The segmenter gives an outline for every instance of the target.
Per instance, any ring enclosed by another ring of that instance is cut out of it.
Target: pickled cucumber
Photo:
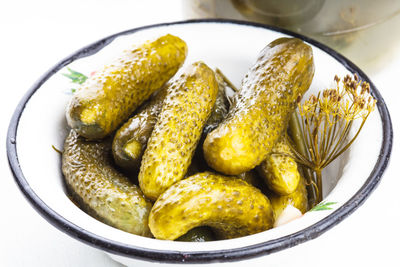
[[[139,188],[133,184],[123,175],[114,169],[112,165],[111,148],[111,138],[100,142],[94,141],[87,141],[83,138],[79,136],[75,130],[71,130],[65,141],[64,150],[62,157],[62,169],[67,187],[74,201],[86,212],[105,223],[124,231],[135,234],[145,236],[151,236],[148,224],[148,217],[152,205],[144,196]]]
[[[132,112],[175,74],[184,61],[187,53],[187,47],[184,41],[179,38],[169,34],[159,38],[152,42],[148,41],[140,46],[136,47],[130,51],[126,51],[120,58],[113,63],[104,67],[83,83],[81,87],[73,96],[67,108],[66,116],[69,126],[74,129],[81,135],[89,139],[100,139],[106,136],[112,132],[133,113]]]
[[[256,188],[242,180],[207,172],[200,173],[180,181],[173,185],[162,194],[155,203],[150,213],[149,220],[149,226],[154,236],[159,239],[173,240],[189,231],[191,229],[200,226],[208,226],[212,228],[218,238],[222,239],[226,239],[239,237],[257,233],[269,229],[273,226],[273,212],[270,202],[267,197]]]
[[[142,157],[148,141],[158,117],[165,97],[167,92],[166,87],[163,87],[142,110],[132,117],[118,129],[113,139],[112,150],[115,163],[126,170],[133,172],[139,170]]]
[[[126,122],[122,127],[118,129],[113,141],[113,154],[116,164],[118,165],[126,170],[133,172],[139,169],[142,157],[151,134],[161,109],[167,90],[165,85],[144,109],[140,111]],[[217,79],[219,88],[217,98],[209,119],[207,121],[202,133],[203,139],[212,130],[216,128],[220,122],[224,119],[228,111],[228,100],[225,92],[226,88],[225,84],[220,76],[215,75]]]
[[[314,72],[312,48],[297,38],[281,38],[274,41],[261,51],[256,63],[248,72],[242,82],[242,87],[235,97],[234,104],[230,110],[226,119],[215,130],[208,134],[203,146],[204,154],[207,163],[214,169],[227,175],[236,175],[252,169],[264,160],[287,127],[289,116],[295,107],[296,103],[310,86]]]
[[[143,156],[138,178],[140,186],[144,193],[149,199],[154,200],[170,186],[184,177],[191,162],[196,146],[200,139],[203,128],[210,115],[216,100],[218,89],[218,85],[214,73],[208,66],[201,62],[196,62],[190,66],[175,80],[168,86],[167,95],[164,101],[161,112],[152,133]]]
[[[287,140],[286,137],[281,137],[276,145],[275,145],[267,159],[263,161],[257,169],[259,173],[263,178],[269,189],[280,195],[287,195],[293,193],[296,189],[298,185],[300,179],[300,175],[296,161],[295,161]]]
[[[289,203],[290,204],[300,210],[304,214],[308,209],[308,199],[307,195],[306,182],[304,178],[301,176],[298,185],[295,191],[291,194],[282,196],[272,192],[268,194],[272,207],[274,211],[274,218],[278,218],[279,216]]]
[[[175,240],[179,241],[194,242],[199,242],[214,241],[215,239],[214,235],[212,231],[209,227],[197,227],[190,230],[185,234],[177,239]]]

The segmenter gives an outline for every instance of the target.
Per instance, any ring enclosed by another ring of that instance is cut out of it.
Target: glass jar
[[[185,18],[227,18],[251,21],[277,26],[308,36],[321,42],[340,52],[363,68],[372,71],[382,67],[395,48],[400,47],[400,0],[272,0],[183,0]]]

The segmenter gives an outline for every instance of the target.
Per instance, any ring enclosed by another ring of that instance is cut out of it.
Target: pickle
[[[190,166],[186,176],[190,176],[195,174],[199,172],[210,171],[212,170],[207,164],[204,158],[203,153],[202,145],[208,133],[215,129],[227,115],[229,107],[229,103],[228,98],[226,94],[227,86],[225,82],[216,70],[214,73],[218,84],[218,92],[215,104],[211,113],[204,127],[199,144],[196,149]]]
[[[246,182],[238,178],[228,177],[208,172],[203,172],[180,181],[173,185],[162,194],[155,203],[150,213],[149,220],[149,226],[154,236],[158,239],[174,240],[187,232],[191,229],[200,226],[207,226],[211,227],[219,240],[239,237],[253,234],[270,229],[273,225],[273,211],[269,200],[260,190],[250,185]]]
[[[196,153],[192,159],[191,163],[185,176],[185,178],[192,176],[198,173],[205,172],[212,172],[213,170],[207,165],[205,161],[201,156],[200,154]],[[250,171],[234,176],[231,176],[233,180],[238,178],[241,179],[245,181],[249,184],[254,186],[259,189],[263,192],[268,189],[264,188],[266,187],[263,182],[261,178],[254,169]]]
[[[133,184],[123,175],[113,168],[112,164],[111,149],[111,139],[108,138],[100,142],[94,141],[87,141],[72,129],[65,141],[62,157],[62,170],[64,175],[67,188],[72,198],[84,211],[103,222],[124,231],[135,234],[145,236],[151,236],[148,224],[148,217],[152,204],[146,200],[139,187]]]
[[[197,227],[190,230],[185,234],[177,239],[176,238],[177,241],[194,242],[199,242],[214,241],[215,239],[214,235],[212,231],[209,227]]]
[[[203,128],[210,115],[215,103],[218,91],[218,85],[214,73],[208,66],[201,62],[196,62],[190,66],[175,80],[167,87],[167,95],[164,101],[161,112],[152,133],[143,156],[138,178],[140,186],[144,193],[149,199],[154,200],[170,186],[179,180],[183,179],[191,162],[196,146],[200,139]]]
[[[259,173],[263,178],[269,189],[276,193],[280,195],[287,195],[293,193],[296,189],[298,185],[300,179],[300,175],[297,164],[293,157],[293,155],[288,144],[286,137],[281,137],[277,144],[273,147],[271,154],[260,165],[257,169]]]
[[[304,178],[301,176],[298,185],[295,191],[291,194],[282,196],[272,192],[268,194],[272,207],[274,211],[274,219],[278,218],[279,216],[289,203],[290,204],[300,210],[304,214],[308,209],[308,199],[307,195],[306,182]]]
[[[153,98],[148,105],[127,121],[117,132],[113,141],[113,154],[116,164],[126,170],[133,172],[137,171],[140,167],[141,160],[147,144],[162,107],[163,102],[167,91],[165,86]],[[217,79],[219,88],[217,98],[213,109],[210,116],[205,125],[202,135],[204,138],[211,130],[215,129],[218,125],[225,117],[228,111],[228,101],[225,93],[226,87],[222,79],[219,75],[215,75]]]
[[[230,175],[236,175],[252,169],[266,159],[277,141],[287,127],[289,117],[296,105],[310,85],[314,74],[314,67],[312,51],[310,46],[295,38],[280,38],[269,44],[260,54],[255,65],[248,72],[242,82],[242,88],[236,95],[227,117],[215,130],[208,134],[203,146],[205,158],[210,167],[219,172]]]
[[[168,34],[157,39],[151,42],[149,41],[129,51],[125,51],[123,55],[117,60],[111,64],[98,71],[84,82],[79,90],[75,93],[67,107],[66,117],[69,126],[77,131],[81,135],[89,139],[100,139],[106,136],[112,132],[133,113],[134,110],[138,107],[175,74],[184,61],[187,53],[187,47],[184,41],[177,37]]]
[[[142,157],[148,141],[162,107],[163,102],[167,92],[166,87],[163,87],[144,108],[131,118],[119,128],[114,137],[112,147],[113,156],[116,164],[126,170],[133,172],[139,170]]]

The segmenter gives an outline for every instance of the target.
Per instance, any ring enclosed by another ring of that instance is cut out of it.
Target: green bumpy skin
[[[165,86],[153,97],[149,104],[128,120],[117,132],[113,141],[113,154],[116,164],[128,171],[133,172],[137,171],[140,167],[142,157],[149,139],[153,130],[154,126],[157,121],[167,90],[167,86]],[[217,98],[211,114],[203,130],[203,135],[204,137],[212,130],[216,128],[221,121],[225,118],[228,111],[228,101],[225,93],[226,87],[221,77],[215,74],[218,82],[219,88]]]
[[[287,195],[293,193],[296,189],[300,180],[301,175],[300,175],[296,161],[295,161],[287,140],[285,137],[282,137],[274,147],[272,150],[270,155],[261,164],[257,169],[259,173],[263,178],[269,189],[276,193],[280,195]]]
[[[126,170],[132,172],[139,170],[142,157],[146,147],[148,140],[150,137],[162,107],[167,91],[167,87],[163,87],[151,100],[146,106],[119,128],[114,137],[112,147],[113,156],[116,164]]]
[[[72,98],[67,108],[66,116],[69,126],[74,129],[81,135],[89,139],[100,139],[106,136],[112,132],[133,113],[134,110],[138,107],[174,75],[183,63],[186,57],[187,51],[187,47],[185,42],[179,38],[169,34],[159,38],[154,41],[149,41],[129,51],[125,51],[121,57],[111,64],[98,71],[91,77],[86,80]]]
[[[314,68],[312,48],[298,39],[292,38],[281,38],[274,41],[261,51],[256,63],[248,72],[242,82],[242,88],[235,96],[234,104],[231,108],[225,121],[220,124],[217,129],[208,134],[203,146],[204,155],[207,162],[213,169],[228,175],[236,175],[252,169],[266,159],[277,141],[287,127],[289,117],[296,105],[310,85],[314,74]]]
[[[147,145],[142,161],[138,178],[140,187],[148,198],[155,201],[166,189],[179,180],[183,179],[191,162],[196,147],[200,139],[203,128],[210,115],[215,103],[218,91],[218,85],[214,73],[208,66],[201,62],[196,62],[190,66],[175,80],[168,87],[167,95],[164,101],[162,109]]]
[[[268,194],[272,207],[274,211],[274,219],[278,218],[279,216],[289,203],[290,204],[300,210],[304,214],[308,209],[308,199],[307,195],[306,182],[302,176],[295,191],[291,194],[282,196],[271,192]]]
[[[241,179],[206,172],[200,173],[180,181],[173,185],[158,198],[153,207],[150,213],[149,220],[149,226],[154,236],[158,239],[174,240],[192,229],[199,226],[208,226],[212,228],[218,239],[229,239],[253,234],[270,229],[273,225],[273,211],[269,200],[260,190],[250,185]]]
[[[103,222],[121,230],[138,235],[150,237],[151,235],[148,225],[148,217],[152,205],[144,196],[139,187],[133,184],[123,175],[113,168],[111,153],[111,140],[108,139],[100,142],[94,141],[87,141],[72,129],[65,141],[62,157],[62,169],[67,187],[70,193],[72,198],[84,211]]]
[[[197,227],[190,230],[185,234],[178,238],[176,241],[195,242],[201,242],[212,241],[216,240],[212,231],[209,227]]]

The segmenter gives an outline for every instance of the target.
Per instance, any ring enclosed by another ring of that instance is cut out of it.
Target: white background
[[[9,170],[5,148],[7,127],[12,114],[18,102],[31,85],[48,69],[60,60],[83,46],[111,34],[124,30],[144,25],[184,19],[181,0],[149,0],[145,1],[125,0],[83,0],[55,1],[42,0],[30,1],[26,0],[8,1],[2,0],[0,4],[0,121],[1,125],[0,134],[0,266],[79,266],[120,266],[103,253],[71,238],[47,223],[28,203],[18,189]],[[373,266],[377,265],[392,266],[400,266],[398,257],[400,232],[400,203],[399,199],[400,177],[400,148],[395,136],[391,161],[379,186],[362,206],[341,223],[318,238],[274,255],[282,258],[282,267],[293,263],[297,266]],[[392,117],[395,135],[400,129],[400,47],[387,55],[384,67],[367,73],[383,95]],[[390,28],[388,34],[400,34],[400,28]]]

